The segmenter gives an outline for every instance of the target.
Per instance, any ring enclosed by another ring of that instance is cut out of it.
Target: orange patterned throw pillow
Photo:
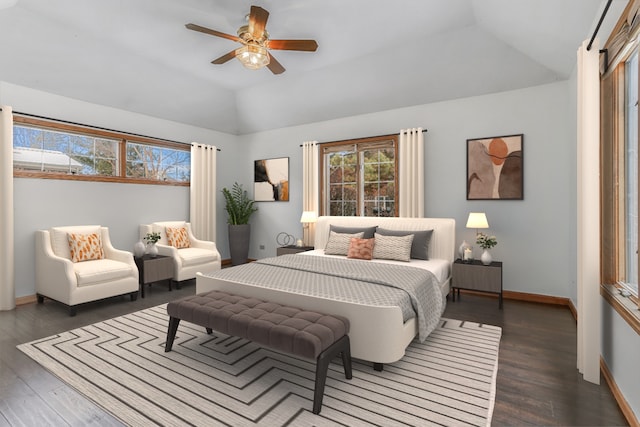
[[[91,260],[99,260],[104,258],[104,253],[100,235],[98,233],[84,234],[69,233],[68,236],[70,254],[72,262],[79,262]]]
[[[371,238],[372,239],[351,238],[348,252],[347,257],[351,258],[367,260],[371,260],[372,258],[374,243],[375,239]]]
[[[166,227],[166,232],[167,238],[169,245],[174,247],[178,249],[190,247],[190,242],[186,227],[176,228]]]

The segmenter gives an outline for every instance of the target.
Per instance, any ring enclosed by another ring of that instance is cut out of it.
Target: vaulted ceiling
[[[60,95],[233,134],[241,134],[433,102],[533,86],[569,78],[575,67],[576,50],[583,40],[590,38],[606,2],[600,0],[307,0],[18,0],[15,5],[0,10],[0,80]],[[212,60],[239,46],[236,42],[185,29],[185,24],[190,22],[233,35],[242,24],[253,3],[271,12],[266,27],[273,39],[315,39],[319,46],[316,52],[273,51],[276,58],[287,70],[276,76],[266,69],[254,70],[244,69],[236,59],[222,65],[211,65]],[[614,0],[600,33],[605,39],[628,0]]]

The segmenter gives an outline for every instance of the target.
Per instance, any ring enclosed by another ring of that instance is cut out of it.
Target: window
[[[638,244],[640,231],[638,225],[639,184],[638,167],[638,121],[639,61],[637,48],[630,49],[626,57],[604,74],[601,80],[601,265],[601,282],[605,291],[603,295],[629,323],[640,331],[640,317],[637,308],[640,303],[638,299],[638,277],[639,261]],[[620,295],[621,290],[628,290],[632,296],[628,299]],[[629,311],[627,306],[636,306],[635,310]]]
[[[390,135],[381,137],[327,143],[320,145],[322,176],[321,174],[322,214],[338,216],[397,216],[398,205],[397,188],[397,136]]]
[[[44,172],[91,175],[118,176],[117,154],[118,150],[118,140],[102,138],[86,135],[75,134],[40,128],[15,125],[14,130],[14,168]]]
[[[625,181],[625,198],[624,202],[625,224],[625,276],[622,283],[638,296],[638,54],[636,50],[627,61],[625,65],[625,120],[626,124],[625,141]]]
[[[14,176],[22,176],[64,179],[92,180],[181,185],[188,185],[190,178],[190,145],[136,136],[53,121],[14,116]]]
[[[166,148],[131,142],[127,142],[126,177],[143,178],[164,181],[168,180],[173,181],[183,181],[188,182],[190,175],[190,152]]]

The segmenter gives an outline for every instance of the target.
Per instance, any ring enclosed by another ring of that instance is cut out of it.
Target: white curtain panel
[[[302,144],[303,148],[303,211],[313,211],[318,217],[319,211],[319,149],[317,141],[307,141]],[[305,243],[305,245],[313,245],[315,234],[315,224],[310,222]]]
[[[594,171],[599,171],[600,97],[599,48],[596,41],[589,52],[586,48],[589,41],[584,41],[577,53],[577,85],[577,261],[578,334],[577,347],[577,366],[585,380],[599,384],[600,378],[601,320],[599,233],[600,215],[599,174]]]
[[[15,282],[14,247],[13,166],[13,121],[12,108],[8,106],[1,106],[0,117],[0,229],[0,273],[0,310],[10,310],[15,308]]]
[[[216,180],[216,170],[217,148],[214,146],[192,143],[191,146],[191,172],[190,195],[190,220],[193,233],[198,239],[216,242],[216,199],[217,195]]]
[[[399,137],[399,170],[400,174],[399,185],[399,217],[424,217],[424,140],[422,128],[412,128],[414,129],[401,130]]]

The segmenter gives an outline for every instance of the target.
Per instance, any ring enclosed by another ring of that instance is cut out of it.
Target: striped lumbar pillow
[[[348,255],[351,238],[362,238],[364,233],[362,232],[351,234],[341,233],[337,233],[331,230],[329,237],[329,239],[325,248],[325,254],[330,255]]]
[[[375,233],[375,242],[373,250],[373,258],[395,260],[408,262],[410,261],[411,249],[414,236],[412,234],[404,236],[388,236],[377,233]]]

